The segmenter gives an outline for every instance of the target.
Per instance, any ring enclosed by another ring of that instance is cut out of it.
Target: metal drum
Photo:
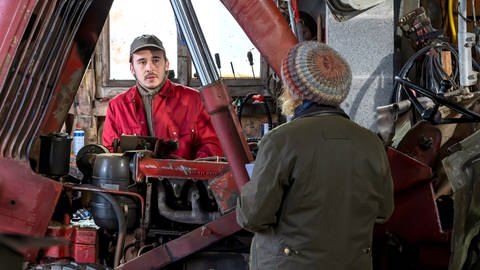
[[[100,154],[96,157],[93,169],[92,184],[99,187],[110,190],[133,191],[128,189],[131,181],[131,177],[129,168],[130,158],[121,154],[109,154]],[[91,204],[93,217],[96,224],[100,227],[113,230],[117,230],[117,220],[115,216],[114,211],[110,203],[99,195],[93,194]],[[113,196],[119,204],[126,218],[127,229],[131,229],[134,228],[137,218],[137,205],[131,197],[120,195],[113,195]]]

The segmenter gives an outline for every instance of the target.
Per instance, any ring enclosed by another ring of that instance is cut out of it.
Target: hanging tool
[[[230,62],[231,67],[233,76],[234,76],[234,79],[236,79],[235,70],[234,72],[233,62]]]
[[[215,53],[215,62],[217,67],[219,71],[220,77],[222,77],[221,70],[221,63],[219,53]]]
[[[251,51],[248,51],[247,54],[247,56],[249,63],[250,64],[253,76],[253,78],[255,78],[255,74],[253,64],[253,56]]]

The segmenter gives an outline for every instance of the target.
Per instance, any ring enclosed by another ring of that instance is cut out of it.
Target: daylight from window
[[[130,44],[135,37],[142,34],[155,34],[162,40],[170,63],[170,67],[177,75],[177,31],[173,11],[169,0],[115,0],[110,12],[110,80],[126,80],[133,79],[129,69],[128,57]],[[260,74],[260,57],[259,53],[230,14],[219,0],[191,0],[213,59],[216,53],[220,55],[221,67],[219,73],[222,77],[233,78],[250,78],[254,75],[258,78]],[[249,50],[253,55],[253,69],[249,62],[247,56]],[[192,73],[195,73],[194,66]]]
[[[161,39],[166,50],[167,56],[170,62],[170,69],[177,70],[177,34],[174,16],[169,0],[114,0],[110,13],[110,80],[128,80],[133,78],[129,68],[129,51],[130,45],[134,38],[143,34],[154,34]]]

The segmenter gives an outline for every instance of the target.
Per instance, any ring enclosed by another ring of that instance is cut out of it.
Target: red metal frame
[[[389,147],[387,150],[387,153],[389,160],[391,172],[394,182],[394,189],[395,193],[397,193],[408,189],[418,184],[426,183],[430,182],[433,175],[432,169],[428,166],[409,156],[399,151]]]
[[[225,215],[190,232],[174,240],[168,242],[126,263],[119,266],[115,269],[131,270],[144,270],[156,269],[162,267],[179,260],[200,250],[205,247],[237,232],[241,229],[236,222],[236,212],[233,211]]]
[[[236,20],[252,42],[276,73],[279,75],[282,61],[287,54],[289,49],[299,42],[289,27],[287,22],[280,13],[279,9],[275,6],[274,1],[268,0],[255,0],[251,1],[245,0],[220,0]]]
[[[25,162],[14,160],[0,159],[0,232],[4,232],[15,233],[34,236],[44,236],[47,230],[47,227],[54,210],[62,189],[62,184],[49,179],[35,173],[31,170],[30,165]],[[27,260],[34,260],[38,250],[31,249],[24,251]]]
[[[49,226],[47,233],[49,237],[63,238],[69,241],[69,244],[64,246],[55,246],[45,249],[44,256],[50,260],[54,258],[62,259],[67,258],[73,258],[78,263],[96,263],[97,259],[96,247],[97,243],[97,230],[93,228],[84,228],[79,226],[63,225],[58,226]]]
[[[144,158],[137,161],[137,174],[134,178],[138,181],[141,181],[145,176],[149,177],[164,178],[179,178],[186,179],[209,180],[227,172],[229,169],[228,163],[224,162],[215,162],[174,159],[162,159]]]
[[[210,116],[213,125],[220,140],[220,142],[229,162],[236,183],[239,189],[246,183],[249,181],[249,177],[245,169],[245,165],[253,160],[245,137],[238,119],[232,107],[232,102],[224,84],[220,80],[210,85],[203,87],[201,91],[206,109]]]
[[[222,214],[226,213],[235,207],[237,202],[237,199],[239,195],[239,191],[234,180],[233,174],[230,172],[228,172],[223,175],[217,178],[210,181],[209,183],[209,187],[213,193],[215,197],[218,206]]]
[[[231,172],[227,162],[194,161],[190,160],[166,159],[160,159],[144,158],[142,159],[137,159],[136,166],[136,181],[143,181],[144,177],[186,179],[205,180],[209,181],[209,187],[212,191],[214,195],[221,212],[225,213],[230,210],[235,206],[239,191],[232,172]]]
[[[93,1],[89,10],[76,35],[68,55],[64,63],[58,63],[64,67],[60,75],[59,80],[55,88],[55,94],[47,109],[40,134],[48,134],[60,130],[68,114],[68,110],[73,102],[75,96],[89,62],[93,54],[95,46],[99,38],[113,1],[114,0],[106,0],[102,1]]]
[[[391,217],[385,225],[388,229],[409,242],[430,241],[448,241],[448,235],[441,230],[439,215],[434,196],[432,184],[432,179],[433,173],[430,167],[390,147],[387,151],[391,167],[395,190],[395,210]]]
[[[145,158],[139,159],[137,153],[136,164],[136,175],[134,176],[137,181],[143,181],[144,177],[165,178],[186,179],[205,180],[210,181],[208,185],[215,197],[218,206],[221,212],[225,213],[234,208],[239,191],[235,178],[227,162],[195,161],[195,160],[161,159]]]
[[[19,43],[31,16],[33,8],[38,1],[36,0],[2,0],[0,3],[0,31],[2,34],[0,38],[0,88],[3,88],[3,82],[10,68],[14,56],[18,48]]]
[[[62,190],[62,184],[33,172],[30,162],[35,163],[35,151],[39,149],[23,148],[19,151],[10,151],[8,155],[1,154],[0,159],[0,232],[6,232],[37,236],[44,236]],[[57,59],[66,59],[53,64],[59,68],[59,81],[54,85],[43,85],[47,93],[50,87],[55,87],[54,93],[49,99],[48,106],[35,108],[42,114],[42,121],[27,124],[28,128],[36,131],[28,136],[17,129],[8,133],[7,137],[22,138],[11,143],[4,139],[0,144],[1,148],[19,148],[19,144],[25,141],[31,143],[41,134],[46,134],[59,131],[75,95],[93,51],[113,0],[105,1],[92,1],[87,12],[76,33],[70,48],[66,48],[67,55],[59,55]],[[27,95],[36,92],[29,83],[21,89],[6,89],[5,83],[9,75],[19,71],[11,70],[11,66],[16,56],[21,52],[17,51],[36,7],[47,3],[46,1],[30,0],[1,0],[0,5],[0,28],[2,32],[0,39],[0,91],[7,96],[16,96],[20,93]],[[23,250],[28,261],[36,258],[37,249]],[[25,107],[11,108],[20,112],[25,112],[29,104],[21,103]],[[10,128],[10,126],[2,126],[1,131]],[[5,106],[0,116],[4,118]],[[41,61],[36,65],[43,65]],[[46,33],[36,33],[41,35]]]
[[[228,159],[230,168],[225,164],[195,164],[184,161],[155,161],[147,159],[139,162],[139,173],[152,176],[195,178],[204,180],[211,179],[217,188],[215,192],[226,204],[219,204],[225,215],[118,267],[122,269],[149,269],[162,266],[180,259],[240,230],[235,218],[235,211],[227,212],[233,207],[231,199],[248,180],[244,165],[253,160],[240,128],[224,85],[220,81],[206,87],[202,93],[207,108]],[[62,184],[34,173],[27,161],[0,157],[0,232],[11,232],[37,236],[43,236],[61,192]],[[386,226],[412,241],[435,240],[444,241],[446,236],[439,228],[437,212],[432,192],[430,181],[432,174],[430,167],[389,148],[388,152],[395,182],[396,200],[396,211]],[[50,101],[45,111],[41,126],[36,135],[59,131],[81,80],[113,1],[93,1],[91,9],[79,29],[64,61],[56,64],[61,65],[62,70]],[[221,0],[275,72],[279,74],[282,60],[287,54],[288,50],[298,42],[287,23],[271,0]],[[0,28],[3,34],[0,40],[0,89],[2,89],[23,34],[28,24],[32,10],[41,0],[1,0],[0,5]],[[148,167],[168,164],[178,166],[168,170],[160,168]],[[27,260],[33,260],[36,250],[27,250],[26,255]],[[182,166],[193,166],[207,166],[188,172]],[[205,174],[206,170],[214,173]],[[233,178],[236,184],[232,185]]]

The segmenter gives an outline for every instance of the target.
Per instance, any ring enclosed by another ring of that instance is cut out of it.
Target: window
[[[129,51],[130,45],[134,38],[142,34],[154,34],[161,40],[165,48],[170,64],[170,69],[177,70],[177,33],[175,21],[172,9],[169,0],[115,0],[109,14],[109,63],[110,69],[109,76],[109,80],[132,80],[133,78],[129,68]]]
[[[228,11],[219,0],[192,0],[192,4],[194,8],[199,22],[202,28],[205,39],[212,55],[220,54],[221,66],[220,72],[222,77],[237,78],[245,78],[258,77],[260,74],[260,55],[258,51],[250,41],[241,28]],[[251,52],[253,57],[253,69],[250,65],[247,56],[247,52]]]
[[[109,17],[108,42],[108,82],[127,80],[132,80],[128,61],[130,44],[135,37],[144,34],[155,34],[161,39],[165,47],[170,63],[170,67],[177,75],[177,56],[178,44],[176,24],[172,8],[169,0],[115,0],[112,6]],[[222,77],[233,78],[232,65],[235,72],[235,78],[252,78],[254,73],[256,78],[260,78],[260,55],[243,31],[219,0],[192,0],[193,5],[213,59],[215,53],[219,53],[221,61],[220,73]],[[249,50],[253,56],[253,68],[249,64],[247,57]]]

